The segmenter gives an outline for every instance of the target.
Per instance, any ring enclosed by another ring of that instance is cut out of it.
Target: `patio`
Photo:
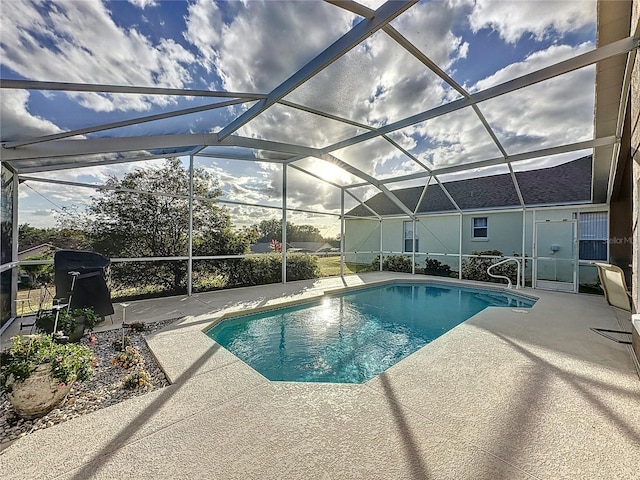
[[[637,472],[637,454],[640,448],[640,383],[628,348],[594,334],[588,327],[616,328],[627,319],[607,305],[603,297],[524,290],[540,299],[529,313],[489,307],[364,385],[271,383],[200,332],[224,311],[270,305],[318,295],[327,290],[413,276],[388,273],[373,273],[343,277],[240,289],[173,298],[134,302],[127,310],[127,320],[155,320],[185,316],[181,323],[148,339],[151,348],[174,385],[27,436],[0,453],[0,468],[3,478],[292,478],[456,478],[483,479],[556,478],[632,478]]]
[[[78,243],[64,248],[91,249],[110,258],[118,298],[162,292],[185,292],[189,295],[128,302],[126,322],[181,319],[147,341],[172,385],[27,435],[0,450],[1,479],[171,478],[208,479],[636,479],[640,457],[640,366],[629,348],[591,332],[590,327],[630,330],[630,313],[614,310],[602,296],[578,294],[580,285],[597,286],[596,278],[580,283],[594,260],[627,268],[636,310],[638,305],[640,172],[640,85],[638,1],[557,2],[541,10],[536,2],[387,1],[347,2],[163,2],[132,0],[128,2],[14,2],[3,13],[1,177],[0,347],[19,331],[18,284],[24,268],[53,264],[51,258],[20,259],[21,229],[30,224],[78,235]],[[383,272],[386,257],[401,256],[414,272],[436,259],[461,280],[433,280],[479,285],[462,269],[471,257],[502,261],[503,253],[523,267],[515,276],[541,288],[565,288],[577,293],[524,288],[523,292],[539,299],[533,309],[487,308],[363,385],[271,382],[202,333],[222,314],[310,299],[334,290],[399,279],[426,280],[429,276]],[[340,252],[334,277],[295,281],[294,254],[294,226],[319,235],[314,240]],[[258,267],[229,281],[243,264],[261,260],[248,252],[254,243],[267,243],[274,275],[257,278]],[[343,276],[347,262],[367,268],[377,258],[381,271]],[[118,328],[125,313],[117,303],[113,320],[100,328]],[[563,171],[575,160],[584,165],[585,177]],[[557,265],[571,265],[570,282],[558,275]],[[276,284],[196,292],[282,280]],[[275,231],[260,232],[262,221],[276,225]],[[584,184],[582,195],[564,195]],[[353,222],[370,226],[354,232]]]

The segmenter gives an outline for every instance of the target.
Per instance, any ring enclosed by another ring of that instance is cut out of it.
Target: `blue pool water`
[[[395,284],[363,289],[324,298],[321,302],[308,303],[224,320],[208,331],[207,335],[266,377],[274,381],[353,383],[365,382],[472,316],[489,306],[529,308],[536,302],[526,297],[497,291],[476,289],[430,283]]]

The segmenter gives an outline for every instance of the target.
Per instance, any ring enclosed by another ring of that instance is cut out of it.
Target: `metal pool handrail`
[[[500,275],[492,274],[490,271],[492,268],[510,261],[515,261],[517,264],[517,278],[516,289],[521,289],[520,277],[521,265],[519,259],[509,258],[496,263],[489,266],[486,271],[489,276],[493,278],[498,278],[507,280],[508,283],[507,288],[512,289],[513,285],[509,277],[504,275]]]

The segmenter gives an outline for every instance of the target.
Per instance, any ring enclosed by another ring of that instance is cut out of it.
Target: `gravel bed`
[[[88,339],[86,335],[82,338],[81,343],[91,348],[98,363],[93,369],[94,375],[87,381],[74,384],[64,403],[39,419],[27,420],[20,418],[14,411],[5,394],[0,392],[0,450],[7,447],[12,441],[37,430],[44,429],[82,415],[92,412],[169,385],[166,377],[156,362],[147,345],[144,336],[177,321],[174,319],[160,322],[146,324],[150,330],[146,332],[126,332],[125,335],[131,340],[131,344],[144,357],[144,361],[139,367],[147,371],[151,378],[151,386],[131,390],[122,388],[122,379],[136,368],[126,370],[119,366],[111,364],[111,359],[117,354],[111,342],[122,338],[122,329],[116,329],[95,333],[97,340],[96,345],[88,345]]]

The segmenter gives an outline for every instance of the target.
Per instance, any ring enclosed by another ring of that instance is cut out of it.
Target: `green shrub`
[[[194,265],[193,288],[195,292],[202,292],[230,288],[276,283],[282,282],[282,270],[281,255],[276,253],[249,256],[245,258],[237,258],[217,260],[198,260]],[[294,253],[287,256],[287,281],[293,281],[317,278],[321,275],[317,257],[312,255]],[[128,290],[120,290],[118,298],[137,298],[137,294],[145,298],[165,296],[182,292],[168,290],[166,286],[151,286],[154,279],[150,274],[135,289],[130,286],[135,283],[127,283],[125,278],[121,275],[119,286]],[[164,280],[158,280],[164,284]]]
[[[411,257],[403,255],[391,255],[384,258],[382,267],[384,271],[388,271],[408,273],[412,273],[412,266]],[[372,261],[372,268],[374,271],[378,271],[380,265],[378,256]]]
[[[223,288],[228,288],[276,283],[281,282],[282,278],[282,264],[280,254],[273,254],[257,255],[239,259],[230,259],[202,265],[203,269],[208,267],[210,276],[221,277],[225,279]],[[292,281],[319,278],[319,270],[317,257],[303,254],[292,254],[287,256],[287,280]]]
[[[198,272],[194,272],[193,289],[194,292],[204,292],[226,288],[228,284],[228,278],[224,275],[215,273],[211,274],[205,271]]]
[[[93,330],[98,319],[97,315],[92,308],[77,308],[69,310],[65,309],[60,310],[58,316],[57,325],[55,322],[55,312],[39,316],[36,321],[36,326],[39,331],[43,333],[53,333],[54,324],[56,327],[56,331],[61,332],[68,337],[73,337],[79,320],[83,319],[84,324],[82,332],[78,331],[78,341],[84,332]]]
[[[54,275],[54,265],[50,264],[45,264],[43,265],[21,265],[20,269],[26,273],[28,277],[28,283],[27,281],[24,286],[31,287],[41,284],[49,284],[53,283]],[[44,253],[46,254],[28,257],[25,260],[33,261],[38,260],[52,260],[52,253]]]
[[[490,277],[487,273],[487,268],[502,259],[480,258],[469,258],[462,261],[462,275],[463,279],[505,284],[504,279]],[[508,276],[515,285],[517,280],[517,265],[513,262],[509,262],[492,269],[492,273],[496,275]],[[494,256],[503,257],[502,251],[492,250],[491,251],[471,252],[471,255]]]
[[[450,277],[452,273],[450,266],[442,263],[436,259],[432,259],[426,258],[425,265],[424,274],[437,276]]]
[[[19,336],[14,337],[9,351],[2,354],[2,362],[0,378],[0,385],[5,392],[11,392],[11,383],[15,381],[25,381],[40,364],[51,364],[51,376],[63,383],[67,384],[75,380],[80,381],[88,380],[93,373],[91,368],[93,360],[93,353],[88,347],[77,344],[58,344],[48,335],[39,335]]]
[[[299,254],[287,255],[287,281],[305,280],[307,279],[318,278],[320,274],[317,257],[312,255]]]

